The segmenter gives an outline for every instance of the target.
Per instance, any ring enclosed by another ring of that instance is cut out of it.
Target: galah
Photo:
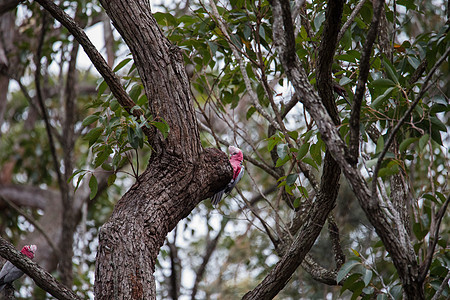
[[[219,203],[224,193],[230,193],[231,191],[241,179],[244,173],[244,168],[242,164],[243,160],[243,155],[242,151],[238,148],[230,145],[228,149],[230,154],[230,163],[233,168],[233,178],[224,189],[218,192],[211,198],[211,202],[214,206]]]
[[[3,290],[6,285],[6,284],[10,284],[15,280],[21,277],[21,276],[25,273],[10,262],[8,260],[4,265],[0,272],[0,291]],[[26,245],[22,248],[21,253],[32,259],[34,258],[34,254],[38,246],[34,245]]]

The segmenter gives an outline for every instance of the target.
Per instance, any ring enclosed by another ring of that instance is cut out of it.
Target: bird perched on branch
[[[224,193],[230,193],[231,191],[241,179],[244,173],[244,168],[242,164],[243,160],[243,155],[242,151],[238,148],[230,145],[228,149],[230,154],[230,163],[233,168],[233,178],[224,189],[218,192],[211,198],[211,202],[214,206],[219,203]]]
[[[15,280],[21,277],[21,276],[25,273],[10,262],[8,260],[4,265],[0,272],[0,291],[4,289],[7,284],[10,284]],[[32,259],[34,258],[35,250],[36,252],[37,246],[35,245],[26,245],[22,248],[21,253]]]

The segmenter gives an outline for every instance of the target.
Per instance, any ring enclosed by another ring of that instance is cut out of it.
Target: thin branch
[[[419,270],[419,281],[424,282],[432,261],[434,253],[435,248],[437,244],[439,237],[439,231],[440,225],[450,201],[450,194],[445,202],[436,215],[437,220],[434,229],[430,234],[430,241],[428,246],[427,255],[425,259],[422,263]]]
[[[44,290],[58,299],[63,300],[82,300],[77,295],[65,286],[58,282],[53,276],[38,265],[32,261],[27,257],[19,252],[7,241],[0,237],[0,256],[1,256],[9,261],[20,269],[34,280],[36,284]]]
[[[373,16],[366,38],[363,48],[361,58],[359,69],[359,75],[353,102],[349,124],[350,130],[349,153],[349,157],[350,161],[353,165],[357,165],[359,154],[360,121],[360,119],[362,100],[365,93],[365,88],[369,73],[370,67],[370,59],[373,45],[377,36],[381,13],[384,6],[384,0],[373,1],[374,11]]]
[[[193,300],[197,299],[196,296],[198,288],[198,286],[202,279],[206,270],[206,267],[209,262],[212,255],[215,250],[219,240],[227,224],[230,219],[228,217],[224,216],[219,231],[214,239],[209,241],[206,247],[206,249],[205,253],[202,258],[202,262],[195,273],[195,280],[191,295],[191,299]]]
[[[438,300],[440,296],[444,290],[448,285],[448,281],[450,280],[450,272],[448,272],[445,278],[442,282],[439,288],[436,292],[434,296],[430,299],[433,300]]]
[[[332,214],[330,214],[327,219],[328,223],[328,229],[329,233],[335,260],[336,266],[336,270],[339,270],[343,263],[345,262],[346,258],[341,246],[340,239],[339,227],[337,225]]]
[[[416,106],[425,94],[431,85],[429,83],[432,77],[437,69],[447,57],[450,53],[450,48],[447,49],[440,59],[436,63],[430,71],[425,80],[415,100],[414,100],[409,108],[398,122],[392,131],[384,146],[384,148],[379,157],[375,168],[374,173],[372,180],[372,199],[376,198],[376,186],[378,174],[383,160],[386,154],[396,135],[400,128],[412,112]]]
[[[1,199],[5,201],[8,205],[18,213],[24,217],[29,222],[42,234],[52,249],[58,257],[60,257],[60,253],[59,249],[47,233],[41,226],[39,222],[37,221],[30,215],[24,211],[18,206],[13,202],[7,198],[3,197],[0,196]]]
[[[135,116],[139,120],[144,113],[141,109],[133,109],[136,105],[127,93],[121,84],[119,79],[106,62],[102,56],[97,50],[85,33],[77,23],[58,6],[50,0],[35,0],[44,8],[69,31],[79,43],[105,81],[108,85],[111,91],[118,101],[121,106],[131,115]],[[151,141],[156,131],[154,127],[149,128],[145,126],[142,128],[144,132]]]
[[[240,66],[240,70],[242,74],[247,91],[250,97],[250,99],[253,105],[258,112],[260,114],[269,121],[272,126],[281,131],[279,124],[265,111],[263,107],[259,104],[257,96],[253,89],[248,75],[246,69],[244,62],[236,45],[233,43],[225,25],[221,17],[213,0],[209,0],[212,11],[212,16],[214,16],[215,20],[221,31],[227,39],[227,40],[235,58]]]
[[[62,193],[64,186],[63,178],[61,173],[57,155],[56,153],[56,149],[51,127],[46,108],[45,107],[41,86],[41,64],[42,48],[44,43],[47,24],[47,13],[43,10],[42,17],[42,26],[37,49],[36,54],[36,58],[35,83],[36,95],[38,102],[44,121],[50,149],[54,167],[55,171],[57,175],[58,184]]]
[[[361,9],[364,5],[366,1],[367,0],[361,0],[356,6],[347,20],[342,27],[338,35],[338,42],[340,41],[347,30],[353,22],[355,18],[358,14]]]

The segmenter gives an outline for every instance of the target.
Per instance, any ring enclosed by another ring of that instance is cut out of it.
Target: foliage
[[[172,287],[168,278],[175,271],[173,252],[180,258],[180,294],[189,296],[194,282],[186,282],[187,274],[196,274],[204,261],[206,250],[218,236],[214,252],[199,283],[198,298],[238,298],[259,283],[268,273],[289,244],[316,198],[317,186],[323,166],[326,147],[315,124],[303,107],[287,79],[274,46],[272,9],[268,1],[229,0],[216,2],[219,18],[205,2],[191,1],[184,11],[178,6],[160,7],[153,15],[170,41],[182,50],[185,63],[195,68],[190,80],[192,96],[202,128],[201,136],[204,147],[237,144],[246,154],[246,175],[239,184],[238,192],[222,201],[218,209],[212,208],[208,200],[199,205],[172,233],[158,258],[156,273],[159,298],[168,298]],[[78,95],[76,102],[76,142],[73,148],[74,171],[67,176],[74,194],[83,192],[83,185],[90,190],[83,223],[76,232],[77,241],[84,245],[74,256],[75,286],[80,295],[91,297],[97,230],[108,217],[116,200],[130,184],[129,178],[137,178],[152,152],[143,130],[154,126],[165,138],[171,131],[163,118],[151,115],[146,94],[132,57],[123,55],[114,68],[130,97],[144,113],[139,119],[127,113],[109,91],[105,81],[86,71],[79,72],[78,81],[96,86],[96,95]],[[378,41],[371,55],[369,77],[361,111],[361,157],[359,167],[366,178],[371,178],[377,161],[394,126],[418,96],[428,72],[450,45],[443,3],[398,0],[385,6],[385,13],[390,33],[388,50]],[[448,117],[449,107],[448,60],[432,80],[433,86],[415,108],[410,119],[403,124],[381,165],[379,187],[381,196],[388,207],[396,190],[390,179],[399,175],[405,187],[411,236],[418,263],[423,262],[427,256],[437,213],[448,197]],[[325,227],[309,254],[320,266],[335,273],[337,284],[323,284],[309,275],[304,266],[295,273],[290,283],[279,295],[280,299],[343,297],[369,299],[402,299],[402,286],[388,253],[364,215],[347,183],[342,179],[340,192],[333,216],[339,228],[340,243],[347,260],[339,266],[330,236],[333,232]],[[44,126],[39,110],[17,90],[9,93],[5,121],[1,124],[0,166],[13,165],[11,183],[49,188],[59,187]],[[334,58],[333,80],[345,90],[347,100],[335,94],[340,121],[339,130],[342,138],[348,143],[351,106],[358,77],[362,49],[373,12],[371,0],[366,2],[339,42]],[[319,46],[324,27],[326,4],[321,1],[307,1],[304,7],[297,7],[294,0],[292,6],[295,23],[296,52],[311,84],[315,85]],[[43,51],[46,89],[59,89],[68,60],[65,54],[74,42],[65,29],[60,28],[56,35],[49,37]],[[431,298],[441,288],[450,269],[448,215],[443,218],[440,233],[425,284],[426,299]],[[42,24],[39,7],[27,3],[22,23],[23,34],[29,37],[20,46],[25,79],[31,73],[37,30],[32,24]],[[24,236],[29,227],[16,211],[1,212],[1,231],[14,241]],[[56,93],[46,99],[45,105],[59,139],[57,145],[58,155],[63,156],[61,94]],[[97,16],[101,10],[96,2],[68,1],[61,3],[68,12],[79,6],[78,19],[80,23]],[[347,1],[344,7],[343,21],[348,19],[359,1]],[[106,194],[102,192],[98,168],[108,173]],[[41,218],[42,211],[33,207],[28,211],[37,219]],[[31,95],[35,95],[34,84],[25,84]],[[441,296],[448,297],[450,290],[445,284]],[[55,64],[61,71],[57,74],[48,69]],[[37,119],[30,128],[31,116]]]

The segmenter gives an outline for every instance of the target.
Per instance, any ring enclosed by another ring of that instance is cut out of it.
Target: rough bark
[[[244,295],[243,299],[271,299],[277,295],[280,290],[284,288],[294,272],[302,262],[305,256],[313,245],[330,211],[332,210],[337,194],[319,193],[308,214],[303,225],[295,237],[294,241],[286,253],[257,287],[253,290]],[[321,189],[339,184],[335,177],[330,175],[335,172],[339,172],[337,165],[330,163],[330,159],[325,159],[325,165],[327,162],[331,165],[324,167],[324,172],[322,175]]]
[[[418,278],[418,264],[410,241],[406,235],[406,240],[398,240],[400,228],[393,227],[393,221],[388,218],[384,212],[378,197],[373,197],[366,183],[358,169],[354,167],[348,160],[348,150],[338,131],[334,125],[332,119],[321,102],[319,97],[310,84],[306,75],[295,52],[292,22],[289,22],[290,14],[283,11],[279,2],[274,0],[273,4],[274,26],[274,37],[281,61],[287,76],[300,96],[302,102],[316,123],[323,139],[331,153],[340,166],[359,202],[369,220],[375,228],[378,235],[381,239],[391,256],[402,283],[406,299],[423,299],[423,287]]]
[[[154,274],[156,258],[168,232],[200,202],[221,188],[221,182],[228,182],[231,178],[232,170],[227,157],[223,152],[213,149],[202,150],[194,111],[190,98],[188,82],[179,50],[170,44],[157,25],[145,1],[100,1],[119,32],[129,47],[142,80],[149,102],[150,112],[155,119],[162,118],[170,125],[170,133],[166,139],[159,133],[149,140],[154,150],[148,166],[135,185],[119,200],[109,220],[100,230],[97,258],[95,291],[96,299],[152,299],[156,297]]]
[[[27,257],[19,252],[9,243],[2,238],[0,238],[0,255],[12,263],[23,271],[34,280],[37,285],[58,299],[64,300],[68,300],[81,299],[69,289],[63,285],[57,282],[55,278],[51,276],[48,272],[43,269],[36,264]]]
[[[99,238],[100,243],[97,257],[96,278],[95,289],[96,299],[155,299],[155,284],[153,274],[155,266],[156,258],[168,232],[174,228],[178,221],[187,216],[200,200],[212,195],[220,187],[216,184],[222,179],[227,182],[226,178],[231,178],[231,167],[227,162],[227,157],[223,152],[213,149],[206,149],[198,158],[197,162],[190,163],[171,155],[164,155],[152,158],[147,169],[139,178],[139,182],[130,189],[117,204],[111,217],[106,224],[101,227]]]

